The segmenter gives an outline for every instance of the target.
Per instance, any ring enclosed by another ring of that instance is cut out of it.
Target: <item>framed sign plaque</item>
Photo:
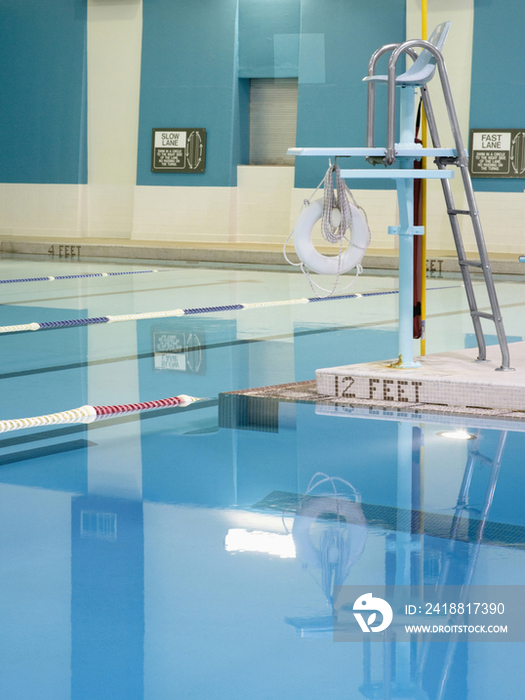
[[[525,178],[525,129],[511,129],[493,130],[471,129],[470,136],[470,148],[469,169],[472,177],[507,178]]]
[[[152,136],[152,172],[205,173],[206,153],[206,129],[200,128],[154,128]]]

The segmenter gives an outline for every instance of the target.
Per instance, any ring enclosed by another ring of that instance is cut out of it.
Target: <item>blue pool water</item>
[[[495,641],[447,643],[397,642],[390,637],[379,643],[333,641],[334,584],[373,586],[503,586],[520,591],[525,581],[525,428],[523,422],[408,414],[229,396],[223,392],[311,379],[317,367],[395,357],[397,350],[397,296],[387,295],[364,299],[15,334],[1,337],[2,419],[35,416],[82,406],[146,401],[184,393],[207,399],[200,403],[77,426],[37,428],[0,435],[0,697],[10,700],[172,700],[371,698],[450,700],[514,700],[525,697],[524,643]],[[278,269],[183,265],[152,274],[1,285],[0,325],[313,296],[303,276]],[[428,353],[472,346],[472,331],[459,280],[435,278],[428,296]],[[151,269],[150,263],[38,261],[0,259],[0,278]],[[525,285],[519,280],[499,280],[497,286],[509,339],[524,339]],[[396,278],[370,273],[356,281],[355,292],[396,290]],[[453,440],[442,433],[466,429],[473,440]]]

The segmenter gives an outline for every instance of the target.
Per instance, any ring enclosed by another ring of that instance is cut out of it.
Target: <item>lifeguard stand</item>
[[[368,82],[367,133],[367,148],[291,148],[287,153],[297,156],[365,156],[369,162],[386,166],[379,169],[346,169],[340,171],[345,180],[362,179],[395,179],[397,188],[400,226],[389,226],[389,233],[399,235],[399,349],[400,361],[396,366],[402,369],[421,366],[413,359],[413,235],[423,235],[424,228],[413,224],[413,183],[416,178],[441,179],[443,191],[478,347],[477,361],[486,361],[486,344],[481,322],[482,318],[489,319],[495,324],[502,360],[498,370],[505,371],[511,370],[508,346],[476,201],[468,168],[468,157],[464,147],[447,71],[441,51],[450,27],[451,22],[445,22],[436,28],[428,41],[416,39],[399,44],[388,44],[378,49],[370,58],[368,75],[364,80]],[[454,148],[442,148],[427,86],[437,67],[454,141]],[[387,148],[374,146],[375,83],[385,83],[388,88],[387,113]],[[416,87],[420,89],[432,141],[432,148],[423,148],[414,142],[414,128],[415,118],[414,99]],[[458,216],[467,216],[471,219],[480,260],[467,260]],[[482,271],[491,307],[491,313],[479,311],[469,268],[476,268]],[[469,209],[463,210],[456,208],[449,181],[455,172],[447,166],[459,167]],[[403,75],[396,76],[397,61],[404,54],[408,54],[415,62]],[[437,169],[413,169],[413,160],[433,156]],[[374,75],[379,58],[390,51],[387,76]],[[397,87],[401,87],[399,143],[395,144]],[[418,57],[414,48],[422,48]]]

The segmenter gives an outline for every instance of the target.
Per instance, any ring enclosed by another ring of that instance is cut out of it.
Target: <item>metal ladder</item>
[[[478,361],[486,361],[486,344],[481,322],[482,317],[494,322],[501,352],[502,362],[499,371],[511,371],[509,350],[502,317],[482,228],[476,200],[468,167],[468,158],[464,148],[454,105],[451,94],[448,99],[445,91],[445,100],[450,119],[451,111],[453,116],[450,122],[455,141],[457,155],[455,158],[437,157],[435,161],[439,169],[444,169],[450,164],[457,166],[460,171],[468,207],[466,210],[458,209],[455,204],[449,180],[441,180],[442,187],[466,294],[478,346]],[[480,260],[467,259],[458,216],[468,216],[471,220]],[[472,281],[471,268],[482,270],[491,308],[491,313],[479,311]],[[434,147],[439,147],[439,138],[427,87],[423,86],[421,90],[431,138]]]
[[[450,184],[448,179],[441,180],[442,187],[468,303],[478,347],[477,361],[486,361],[486,344],[481,322],[482,317],[494,322],[501,353],[502,361],[498,371],[510,371],[510,356],[504,326],[482,228],[478,209],[468,167],[468,158],[464,146],[446,67],[441,51],[430,42],[419,40],[411,40],[398,45],[387,45],[375,53],[370,62],[369,73],[373,75],[375,64],[380,55],[393,48],[388,65],[388,104],[387,147],[384,162],[386,166],[395,163],[396,63],[403,52],[417,58],[413,48],[421,48],[430,52],[437,65],[450,124],[455,143],[456,156],[439,156],[434,159],[440,171],[451,165],[457,166],[460,171],[468,206],[466,210],[458,209],[455,204]],[[458,216],[470,216],[480,260],[467,259]],[[492,313],[480,312],[476,299],[471,274],[471,268],[480,269],[483,275]],[[426,83],[419,85],[432,142],[434,148],[441,148],[436,122]],[[368,128],[367,146],[373,145],[373,117],[374,103],[373,84],[369,82]]]

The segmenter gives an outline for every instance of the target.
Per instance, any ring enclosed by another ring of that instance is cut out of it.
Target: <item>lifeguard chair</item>
[[[389,226],[389,233],[399,235],[399,353],[401,360],[397,366],[401,368],[417,367],[420,363],[414,362],[412,344],[413,304],[413,236],[423,234],[423,227],[413,225],[413,182],[415,178],[441,179],[443,191],[478,347],[477,361],[486,361],[486,344],[481,322],[482,318],[490,320],[495,324],[502,360],[499,371],[511,370],[508,346],[476,201],[468,168],[468,157],[464,146],[442,51],[451,23],[445,22],[437,26],[428,41],[416,39],[380,47],[370,58],[368,74],[364,79],[368,84],[367,125],[367,148],[292,148],[287,153],[298,156],[365,156],[373,165],[384,164],[386,168],[361,170],[353,169],[340,170],[344,180],[387,178],[396,180],[398,197],[400,226]],[[454,141],[454,148],[442,148],[427,86],[437,72],[439,76]],[[387,84],[387,147],[376,147],[374,143],[375,99],[375,86],[379,83]],[[415,119],[414,98],[416,89],[420,89],[432,143],[432,148],[423,148],[414,142],[414,127]],[[459,220],[459,216],[468,216],[471,220],[480,260],[467,259]],[[491,313],[479,311],[471,275],[471,267],[482,271],[491,307]],[[468,208],[464,210],[456,208],[449,181],[454,173],[448,166],[458,167],[461,175]],[[438,170],[413,169],[413,159],[433,157]],[[403,74],[396,76],[397,62],[404,53],[414,59],[413,65]],[[390,51],[387,75],[376,75],[375,70],[379,58]],[[395,144],[397,87],[401,88],[400,106],[399,143]],[[419,55],[414,51],[416,47],[422,49]]]

